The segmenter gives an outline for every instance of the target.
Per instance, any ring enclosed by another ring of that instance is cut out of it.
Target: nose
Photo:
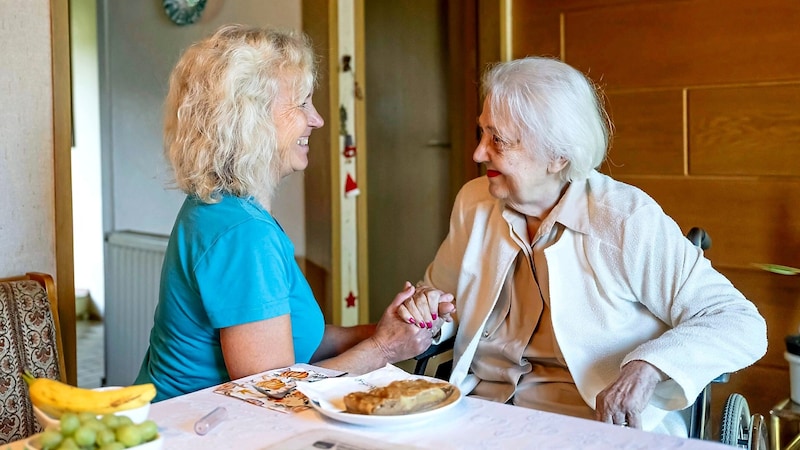
[[[479,164],[484,163],[488,161],[488,154],[486,150],[485,137],[486,136],[482,136],[479,141],[478,144],[473,152],[473,161]]]
[[[311,128],[320,128],[324,125],[324,121],[318,112],[315,107],[312,107],[308,116],[308,123]]]

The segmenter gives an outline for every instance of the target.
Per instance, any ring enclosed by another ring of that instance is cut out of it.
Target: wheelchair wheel
[[[750,423],[751,417],[748,405],[745,398],[741,394],[733,393],[728,398],[724,407],[722,418],[722,424],[721,428],[720,439],[723,444],[745,449],[750,448],[749,444],[751,432]]]
[[[764,417],[760,414],[755,414],[751,416],[750,427],[750,434],[747,448],[750,450],[768,450],[769,442],[767,427],[764,421]]]

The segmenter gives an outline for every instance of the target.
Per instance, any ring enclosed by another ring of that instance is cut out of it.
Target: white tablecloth
[[[678,438],[625,428],[588,420],[554,414],[466,397],[454,408],[439,416],[432,422],[380,429],[341,423],[327,418],[312,409],[293,414],[287,414],[252,405],[241,400],[214,393],[210,388],[152,405],[150,416],[158,424],[165,439],[164,449],[265,449],[292,437],[312,432],[344,434],[365,448],[388,448],[395,443],[399,448],[448,449],[511,449],[530,448],[553,449],[713,449],[722,450],[731,448],[715,442]],[[194,422],[218,406],[224,406],[228,412],[227,418],[203,437],[193,431]],[[278,448],[288,448],[283,443]]]

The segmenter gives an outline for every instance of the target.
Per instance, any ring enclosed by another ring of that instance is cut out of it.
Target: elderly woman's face
[[[309,139],[312,131],[323,126],[324,122],[312,103],[311,95],[307,96],[301,103],[293,100],[292,91],[283,83],[275,101],[272,112],[277,134],[279,153],[283,159],[282,163],[281,176],[284,177],[294,172],[304,170],[308,164]]]
[[[512,128],[502,118],[494,116],[489,105],[488,96],[484,103],[478,122],[481,133],[480,141],[473,154],[473,161],[486,165],[490,193],[496,198],[506,200],[509,206],[525,214],[536,214],[538,209],[551,207],[552,196],[560,193],[563,183],[557,174],[564,166],[563,162],[544,160],[535,149],[526,147],[520,136],[510,135]]]

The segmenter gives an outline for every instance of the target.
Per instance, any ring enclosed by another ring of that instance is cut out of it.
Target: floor
[[[78,386],[84,388],[96,388],[104,385],[105,373],[104,340],[104,325],[101,321],[79,320],[76,323],[77,347],[77,368]]]

